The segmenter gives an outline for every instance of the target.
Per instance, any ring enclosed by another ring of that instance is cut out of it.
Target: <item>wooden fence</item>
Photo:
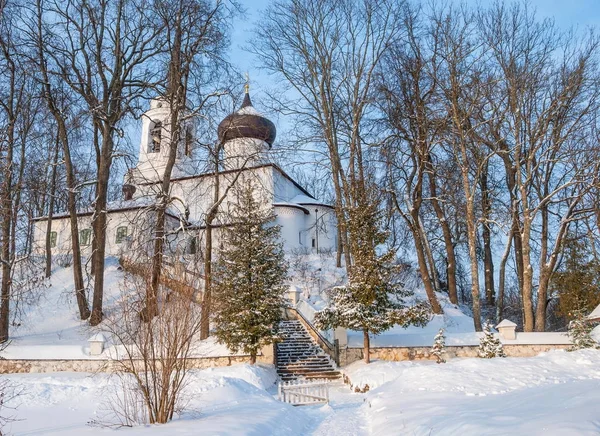
[[[312,380],[299,380],[279,382],[278,391],[279,400],[285,403],[296,405],[306,405],[324,403],[329,403],[329,384],[327,380],[321,379],[314,379]]]

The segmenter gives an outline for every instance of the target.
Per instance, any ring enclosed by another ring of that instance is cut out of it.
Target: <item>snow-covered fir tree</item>
[[[591,333],[594,327],[594,324],[586,320],[586,311],[580,310],[574,313],[575,318],[569,322],[568,329],[568,334],[572,341],[572,345],[569,350],[572,351],[587,348],[600,348],[598,342],[592,337]]]
[[[364,346],[364,361],[370,363],[369,351],[370,345],[369,333],[378,334],[389,329],[393,326],[425,325],[430,317],[430,306],[425,303],[410,305],[405,300],[414,294],[404,288],[394,279],[398,269],[393,263],[396,251],[383,248],[388,235],[381,229],[382,215],[376,201],[371,200],[376,195],[367,195],[353,207],[348,207],[347,227],[353,264],[348,270],[348,281],[346,285],[333,288],[329,291],[330,305],[321,311],[317,312],[314,319],[317,327],[323,329],[342,327],[363,332]]]
[[[481,337],[478,352],[478,356],[481,358],[485,358],[506,357],[505,352],[504,354],[503,346],[500,340],[493,335],[492,326],[490,322],[485,322],[483,327],[483,331],[484,335]]]
[[[446,351],[445,337],[443,328],[440,328],[438,332],[434,338],[434,342],[431,350],[431,354],[435,356],[438,364],[440,363],[444,363],[447,361],[442,357]]]
[[[255,197],[256,191],[249,182],[238,189],[238,202],[231,205],[230,218],[232,225],[223,229],[222,245],[215,268],[213,291],[215,299],[215,334],[219,342],[226,344],[233,352],[242,351],[251,355],[251,363],[255,363],[256,357],[261,347],[273,342],[281,316],[281,309],[284,303],[283,293],[287,272],[283,248],[279,238],[280,234],[280,227],[273,224],[275,217],[272,209],[261,208]]]

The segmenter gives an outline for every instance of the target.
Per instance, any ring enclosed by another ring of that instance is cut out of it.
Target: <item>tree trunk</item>
[[[364,362],[368,364],[370,363],[370,344],[369,331],[365,329],[363,331],[363,346]]]
[[[51,276],[52,264],[51,236],[52,226],[52,221],[54,210],[54,206],[56,194],[56,187],[57,169],[59,153],[59,138],[57,134],[54,156],[52,162],[51,181],[49,197],[48,214],[45,243],[46,262],[45,269],[45,277],[48,278]]]
[[[204,290],[202,302],[200,339],[204,340],[208,338],[210,334],[210,324],[211,302],[211,289],[212,267],[212,219],[210,223],[206,223],[205,235],[206,239],[205,249],[204,270]]]
[[[250,355],[250,363],[251,365],[255,365],[256,364],[257,354],[256,352],[251,352]]]
[[[0,261],[2,265],[2,274],[0,288],[0,343],[6,342],[9,337],[9,316],[12,270],[12,258],[10,249],[11,239],[12,195],[12,171],[14,136],[14,122],[9,122],[7,130],[6,155],[4,159],[0,163],[4,164],[0,194],[0,216],[1,254]]]
[[[511,233],[507,237],[506,246],[500,263],[499,272],[499,277],[498,294],[496,304],[496,323],[501,323],[503,316],[505,288],[505,282],[506,264],[510,254],[513,239]]]
[[[415,248],[419,269],[425,290],[434,313],[442,315],[443,311],[437,299],[428,269],[426,258],[422,244],[422,240],[419,229],[412,225],[411,229],[415,243]]]
[[[110,167],[111,163],[112,143],[111,130],[110,126],[105,126],[103,133],[103,149],[100,168],[98,170],[98,185],[93,222],[94,238],[96,241],[96,252],[93,260],[94,278],[94,291],[93,296],[92,311],[90,319],[90,325],[95,326],[99,324],[103,318],[103,310],[104,270],[105,264],[106,232],[107,214],[106,216],[107,195]]]
[[[447,270],[446,268],[448,292],[451,303],[458,304],[458,298],[456,276],[456,260],[452,235],[449,224],[446,218],[443,210],[437,197],[437,189],[435,177],[435,173],[431,172],[429,175],[429,182],[432,205],[438,219],[438,222],[442,230],[447,261]],[[432,167],[431,158],[430,159],[430,167]]]
[[[495,305],[494,269],[491,245],[491,233],[489,221],[492,207],[488,189],[488,171],[489,167],[487,161],[482,170],[480,177],[481,200],[482,214],[484,221],[482,228],[482,236],[484,248],[484,277],[486,301],[489,307],[494,306]]]

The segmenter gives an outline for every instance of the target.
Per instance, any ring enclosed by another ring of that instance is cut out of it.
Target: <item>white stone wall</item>
[[[129,250],[134,240],[139,243],[151,243],[151,230],[152,226],[151,215],[143,209],[109,213],[107,217],[107,223],[106,254],[110,256],[120,256],[124,250]],[[57,233],[57,245],[52,250],[53,254],[71,254],[71,230],[69,217],[64,218],[56,218],[52,220],[52,231]],[[40,220],[35,222],[34,229],[34,242],[33,251],[37,254],[44,254],[47,225],[47,220]],[[91,229],[91,215],[78,216],[78,226],[80,231],[84,229]],[[128,238],[117,244],[117,231],[118,227],[128,227]],[[90,235],[89,245],[81,246],[81,252],[83,256],[90,256],[92,252],[91,241],[93,236]],[[167,221],[167,228],[172,228],[177,225],[177,221],[169,217]]]

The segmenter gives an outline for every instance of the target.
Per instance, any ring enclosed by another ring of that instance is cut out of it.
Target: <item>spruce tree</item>
[[[480,340],[480,343],[478,351],[478,356],[481,358],[485,358],[506,357],[505,352],[504,354],[503,346],[499,339],[495,337],[492,331],[492,326],[490,322],[485,322],[483,328],[483,335]]]
[[[572,233],[563,242],[563,258],[560,268],[552,275],[551,289],[559,295],[558,314],[570,320],[576,319],[579,312],[590,313],[600,302],[600,263],[590,256],[591,250],[587,243],[585,238],[579,237]]]
[[[215,267],[213,289],[215,300],[215,334],[219,342],[226,344],[231,351],[236,352],[240,350],[251,355],[251,363],[255,363],[257,354],[262,346],[272,343],[281,319],[281,309],[284,304],[283,292],[287,271],[282,244],[280,240],[280,227],[272,224],[275,219],[274,210],[262,208],[255,197],[256,191],[252,184],[248,183],[237,189],[237,203],[231,205],[229,218],[232,225],[224,228],[221,239],[222,245]]]
[[[349,206],[347,223],[353,263],[349,269],[347,284],[329,290],[330,306],[315,314],[315,325],[321,329],[342,327],[363,332],[364,346],[364,361],[369,364],[370,337],[368,333],[378,334],[398,324],[405,327],[411,325],[424,325],[429,321],[430,309],[426,303],[410,305],[405,302],[406,298],[411,297],[413,293],[403,288],[395,279],[397,267],[393,264],[396,251],[383,249],[388,235],[381,229],[382,214],[372,196],[365,195],[354,208]]]
[[[586,348],[599,348],[599,344],[595,341],[591,335],[591,333],[594,328],[595,324],[588,321],[586,318],[587,311],[579,310],[574,313],[575,319],[569,322],[568,329],[568,334],[571,339],[573,344],[569,349],[569,351],[573,351]]]
[[[438,332],[434,338],[434,343],[431,350],[431,354],[435,356],[438,364],[440,363],[444,363],[447,361],[442,357],[446,350],[444,330],[443,328],[440,328]]]

